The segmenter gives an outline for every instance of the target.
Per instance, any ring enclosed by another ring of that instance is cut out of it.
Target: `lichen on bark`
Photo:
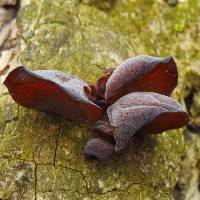
[[[180,169],[181,158],[185,153],[185,143],[182,129],[165,132],[159,135],[136,138],[126,154],[114,157],[111,161],[106,162],[91,161],[86,159],[82,153],[87,140],[93,136],[91,126],[69,122],[58,117],[17,106],[8,94],[4,93],[0,98],[0,164],[5,168],[9,167],[9,172],[2,170],[0,176],[0,197],[4,199],[11,198],[14,193],[18,199],[82,199],[86,200],[107,199],[160,199],[164,200],[173,199],[172,192],[177,181]],[[197,0],[188,0],[172,8],[163,1],[146,1],[141,0],[133,1],[129,0],[125,1],[121,0],[117,1],[107,9],[103,9],[96,4],[97,1],[60,0],[56,1],[46,0],[39,1],[31,0],[28,5],[26,1],[21,2],[22,7],[17,19],[19,30],[22,36],[22,40],[25,44],[25,49],[20,55],[20,62],[32,69],[55,69],[65,71],[84,79],[93,82],[102,74],[105,68],[116,65],[125,58],[140,54],[163,56],[171,55],[176,59],[179,69],[179,85],[172,95],[183,103],[183,97],[182,86],[185,67],[190,62],[189,58],[196,61],[200,47],[197,44],[195,32],[190,30],[200,25],[196,21],[200,7]],[[21,167],[24,171],[24,175],[19,177],[20,181],[16,180],[15,176],[10,176],[10,183],[6,184],[8,173],[21,173]],[[24,191],[20,193],[16,188]]]

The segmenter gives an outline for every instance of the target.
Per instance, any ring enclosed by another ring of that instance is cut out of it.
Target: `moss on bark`
[[[179,176],[181,158],[185,153],[185,143],[182,129],[165,132],[159,135],[146,137],[142,139],[136,138],[126,154],[117,157],[107,163],[86,160],[83,154],[84,145],[92,135],[91,126],[69,122],[57,117],[24,108],[15,104],[7,93],[6,93],[0,97],[0,165],[16,174],[21,173],[21,167],[24,171],[24,175],[19,177],[20,182],[14,176],[10,176],[10,181],[7,185],[8,171],[2,170],[0,176],[0,197],[4,199],[11,198],[13,194],[17,195],[15,199],[82,199],[86,200],[107,199],[160,199],[164,200],[172,199],[172,192]],[[101,75],[104,69],[117,64],[125,58],[139,54],[147,54],[161,56],[171,55],[176,59],[179,69],[179,86],[172,95],[183,103],[182,85],[184,81],[183,76],[186,66],[192,61],[198,60],[200,46],[198,45],[197,30],[199,26],[197,19],[200,8],[197,0],[188,0],[172,8],[167,5],[164,1],[122,0],[117,1],[107,9],[98,8],[97,1],[60,0],[56,1],[47,0],[37,1],[32,0],[28,5],[24,0],[18,18],[18,27],[26,47],[20,56],[20,62],[32,69],[55,69],[65,71],[78,76],[83,79],[93,82]],[[15,171],[11,168],[15,164]],[[19,193],[18,188],[24,191]],[[24,167],[23,163],[28,163]]]

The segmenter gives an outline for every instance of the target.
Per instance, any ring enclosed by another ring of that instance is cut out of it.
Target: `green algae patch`
[[[57,167],[45,165],[39,165],[37,169],[37,180],[38,178],[37,186],[38,190],[37,191],[39,199],[41,194],[43,197],[44,193],[48,193],[50,192],[54,193],[54,190],[57,194],[59,192],[60,194],[64,193],[69,196],[69,200],[72,196],[77,193],[82,194],[86,194],[86,183],[82,174],[79,172],[73,169],[61,167],[57,166]]]
[[[189,0],[182,3],[178,3],[176,7],[171,7],[163,1],[147,1],[139,0],[115,1],[105,0],[101,6],[98,1],[86,1],[60,0],[56,1],[44,0],[42,1],[31,1],[27,4],[22,0],[22,6],[17,20],[19,29],[25,44],[25,49],[20,55],[20,63],[34,70],[39,69],[55,69],[68,72],[85,80],[93,82],[101,75],[106,68],[115,66],[125,58],[140,54],[145,54],[161,56],[173,56],[177,62],[179,73],[179,85],[173,95],[182,102],[185,95],[181,86],[184,82],[183,76],[187,65],[198,58],[200,50],[196,33],[194,29],[199,26],[197,18],[200,8],[197,0]],[[127,200],[132,199],[160,199],[164,200],[173,199],[172,192],[177,181],[180,170],[181,157],[185,154],[185,143],[182,129],[165,132],[159,135],[136,138],[130,146],[126,154],[116,156],[111,160],[107,162],[92,161],[85,158],[83,151],[86,143],[93,134],[91,126],[69,122],[58,117],[17,106],[11,99],[10,95],[1,95],[0,100],[0,138],[0,157],[5,157],[11,160],[19,159],[30,163],[34,166],[34,199],[79,199],[90,200],[123,199]],[[11,192],[7,193],[7,190],[20,194],[13,184],[0,188],[0,195],[7,198],[11,197]],[[4,179],[8,176],[4,170],[0,174],[0,179]],[[25,187],[27,193],[33,191]],[[2,166],[5,160],[0,160]],[[25,196],[23,199],[32,199]],[[187,93],[190,93],[190,86]]]

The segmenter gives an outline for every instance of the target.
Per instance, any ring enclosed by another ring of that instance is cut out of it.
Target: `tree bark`
[[[126,153],[115,157],[107,162],[93,161],[87,160],[83,154],[83,150],[86,143],[93,135],[91,126],[83,124],[73,123],[52,115],[39,112],[19,106],[13,101],[5,88],[0,97],[0,199],[21,199],[25,200],[38,199],[105,200],[111,199],[140,200],[160,199],[164,200],[173,199],[173,191],[180,173],[181,159],[185,154],[185,140],[183,134],[184,129],[168,131],[158,135],[154,135],[143,138],[136,138]],[[96,1],[61,0],[55,1],[48,0],[36,1],[28,1],[23,0],[17,21],[22,43],[19,62],[31,69],[54,69],[64,71],[80,77],[82,79],[93,82],[103,73],[104,69],[115,66],[122,60],[135,55],[141,54],[173,56],[177,61],[179,68],[179,86],[172,95],[182,103],[185,92],[183,77],[185,70],[184,65],[188,64],[188,56],[195,60],[193,46],[200,50],[195,41],[196,36],[189,32],[190,28],[198,24],[194,21],[189,25],[191,15],[195,20],[198,15],[193,11],[199,9],[198,1],[192,4],[187,2],[172,8],[163,1],[147,1],[135,0],[103,1],[103,5]],[[184,38],[189,37],[189,44]],[[186,18],[184,12],[188,13]]]

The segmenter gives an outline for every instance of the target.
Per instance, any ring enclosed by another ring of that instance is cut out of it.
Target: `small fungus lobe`
[[[105,161],[109,160],[113,157],[114,153],[114,145],[111,144],[101,139],[97,138],[92,138],[94,139],[89,140],[86,145],[85,148],[84,153],[88,156],[94,157],[99,159],[103,161]]]
[[[94,131],[97,133],[99,137],[109,142],[114,145],[115,145],[115,140],[113,131],[115,130],[113,128],[108,121],[102,121],[100,120],[96,122],[94,127]]]
[[[112,67],[111,69],[107,69],[105,73],[102,77],[97,80],[96,86],[98,94],[99,97],[104,99],[105,97],[106,86],[107,82],[114,70]]]

